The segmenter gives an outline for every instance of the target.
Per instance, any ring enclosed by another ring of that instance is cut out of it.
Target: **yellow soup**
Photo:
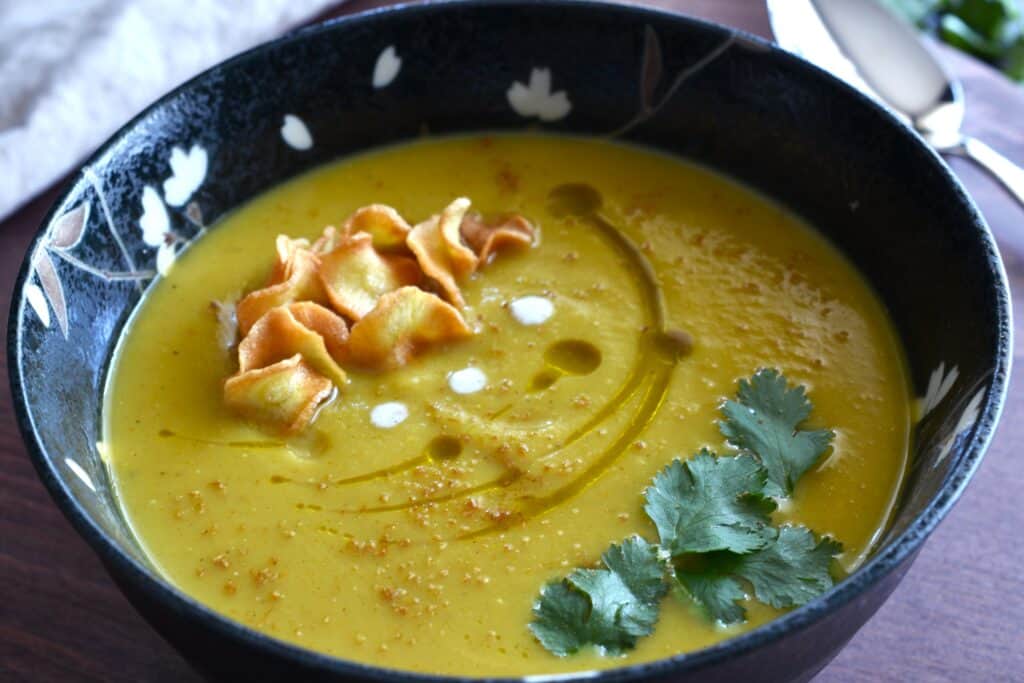
[[[684,601],[665,599],[656,630],[625,657],[604,657],[592,649],[562,659],[546,651],[528,631],[532,603],[543,583],[596,562],[608,545],[635,533],[656,541],[654,526],[643,513],[642,491],[667,463],[705,448],[732,453],[717,427],[722,401],[736,394],[737,381],[762,367],[779,368],[793,384],[804,384],[815,407],[809,424],[835,430],[834,444],[773,516],[777,523],[798,523],[843,542],[839,565],[848,572],[862,563],[887,522],[906,466],[911,406],[901,349],[886,313],[857,272],[822,238],[781,207],[707,170],[644,150],[602,141],[527,135],[432,140],[401,145],[328,165],[269,192],[232,214],[180,257],[169,276],[154,284],[125,335],[108,382],[105,440],[124,512],[153,562],[170,582],[214,609],[273,636],[340,657],[394,668],[462,675],[524,675],[621,666],[701,648],[764,623],[781,613],[750,599],[746,624],[724,628]],[[263,284],[269,270],[277,233],[310,238],[371,201],[389,204],[416,222],[462,194],[484,213],[518,212],[540,227],[534,247],[502,254],[461,288],[474,337],[431,350],[407,366],[386,372],[349,371],[350,381],[302,434],[284,439],[247,423],[224,408],[221,388],[237,362],[220,344],[211,300],[232,300]],[[548,192],[564,183],[586,183],[599,192],[600,206],[567,215],[550,207]],[[692,336],[692,352],[669,364],[648,334],[658,325]],[[650,263],[656,287],[644,286],[644,263]]]

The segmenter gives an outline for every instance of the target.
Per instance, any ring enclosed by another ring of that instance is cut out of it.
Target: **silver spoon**
[[[915,129],[940,153],[970,159],[991,174],[1024,206],[1024,170],[985,143],[964,134],[961,129],[965,112],[962,85],[948,74],[921,41],[913,29],[873,0],[767,0],[773,30],[780,45],[828,70],[882,103]]]

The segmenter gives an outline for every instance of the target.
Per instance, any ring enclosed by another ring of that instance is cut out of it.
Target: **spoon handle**
[[[959,147],[951,151],[956,154],[972,160],[987,171],[994,177],[1024,206],[1024,169],[1014,163],[982,141],[965,136]]]

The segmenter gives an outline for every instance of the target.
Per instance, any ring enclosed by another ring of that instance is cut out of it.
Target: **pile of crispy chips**
[[[490,222],[468,212],[470,201],[459,197],[438,214],[412,227],[392,207],[375,204],[358,209],[339,230],[329,226],[316,242],[279,235],[276,241],[277,258],[266,286],[245,296],[237,305],[239,370],[224,383],[225,403],[249,419],[288,433],[301,431],[313,420],[319,407],[347,382],[344,366],[383,370],[400,367],[431,346],[464,338],[474,334],[459,310],[466,306],[459,285],[502,250],[532,245],[535,229],[526,219],[518,215]]]

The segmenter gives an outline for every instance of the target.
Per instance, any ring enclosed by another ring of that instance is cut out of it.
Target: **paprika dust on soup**
[[[152,286],[123,336],[107,386],[104,447],[126,517],[155,566],[168,581],[213,609],[272,636],[342,658],[392,668],[453,675],[545,674],[623,666],[702,648],[760,625],[821,593],[864,560],[887,523],[906,467],[912,405],[901,346],[882,306],[854,268],[819,235],[782,208],[713,172],[650,151],[596,140],[536,135],[496,135],[429,140],[390,147],[325,166],[270,191],[232,213],[182,254],[167,276]],[[768,560],[786,567],[773,578],[760,570]]]

